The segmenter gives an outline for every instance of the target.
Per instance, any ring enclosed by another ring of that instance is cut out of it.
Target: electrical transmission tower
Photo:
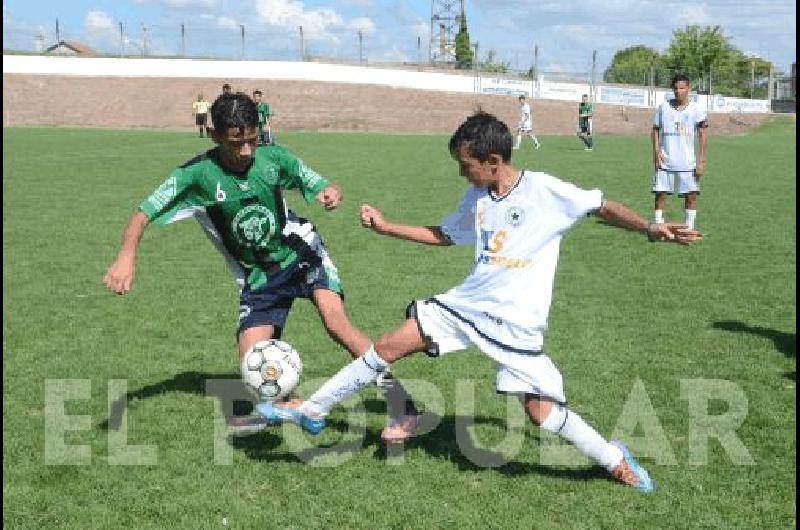
[[[461,20],[464,15],[464,0],[431,0],[431,25],[429,51],[430,63],[455,63],[455,39],[460,27]]]

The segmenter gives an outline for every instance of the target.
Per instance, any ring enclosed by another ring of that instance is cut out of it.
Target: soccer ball
[[[298,352],[288,343],[278,340],[259,341],[244,355],[241,366],[241,372],[243,380],[248,388],[254,391],[260,400],[269,401],[277,401],[287,396],[295,389],[299,382],[303,366]]]

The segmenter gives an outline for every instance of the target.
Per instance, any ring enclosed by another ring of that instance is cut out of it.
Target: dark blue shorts
[[[338,276],[338,272],[322,246],[322,259],[315,264],[302,260],[270,277],[267,286],[255,290],[245,287],[240,294],[239,323],[237,337],[246,329],[259,326],[272,325],[275,329],[273,338],[280,338],[291,307],[296,298],[312,299],[313,292],[318,289],[326,289],[335,292],[344,298],[343,292]]]

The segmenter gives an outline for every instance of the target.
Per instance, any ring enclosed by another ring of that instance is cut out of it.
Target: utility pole
[[[418,71],[421,71],[422,67],[421,60],[421,36],[418,36],[417,41],[417,55]]]
[[[590,95],[590,99],[593,103],[595,101],[596,93],[595,81],[596,63],[596,59],[597,51],[593,50],[592,56],[591,79]]]
[[[241,55],[240,57],[243,61],[245,54],[245,26],[241,24],[240,23],[241,39]]]
[[[473,58],[474,72],[475,103],[476,111],[479,106],[479,101],[478,97],[480,92],[480,82],[478,61],[479,53],[479,42],[476,41],[474,45],[475,49],[475,53]]]
[[[147,28],[143,22],[142,24],[143,40],[142,49],[141,53],[142,57],[146,56],[148,52],[147,47]]]
[[[538,43],[534,47],[534,59],[532,75],[532,97],[538,97],[539,93],[539,79],[538,81],[539,76],[538,63],[539,52]],[[534,87],[536,87],[536,91],[534,93]]]
[[[185,57],[185,25],[182,21],[181,26],[181,57]]]
[[[299,26],[300,44],[301,57],[300,60],[305,62],[306,58],[306,57],[304,41],[303,26],[301,25]]]
[[[751,59],[751,95],[750,99],[754,99],[755,85],[755,61]]]
[[[362,30],[358,30],[359,48],[359,65],[363,65],[363,37]]]
[[[768,85],[767,95],[767,99],[771,102],[774,98],[774,87],[773,83],[774,77],[774,71],[773,66],[770,62],[769,68]]]
[[[60,19],[56,18],[56,23],[55,27],[56,35],[56,45],[57,45],[61,42],[60,31],[59,20]]]
[[[124,57],[124,37],[123,26],[122,22],[119,22],[120,42],[120,57]]]

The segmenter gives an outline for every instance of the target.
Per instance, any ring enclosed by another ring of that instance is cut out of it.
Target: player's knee
[[[410,354],[410,352],[405,351],[398,346],[390,334],[386,334],[379,337],[374,343],[374,349],[383,360],[387,362],[392,363]]]
[[[561,407],[549,401],[538,399],[531,396],[527,396],[524,400],[524,406],[526,413],[533,424],[539,427],[543,427],[551,414],[561,414]]]

